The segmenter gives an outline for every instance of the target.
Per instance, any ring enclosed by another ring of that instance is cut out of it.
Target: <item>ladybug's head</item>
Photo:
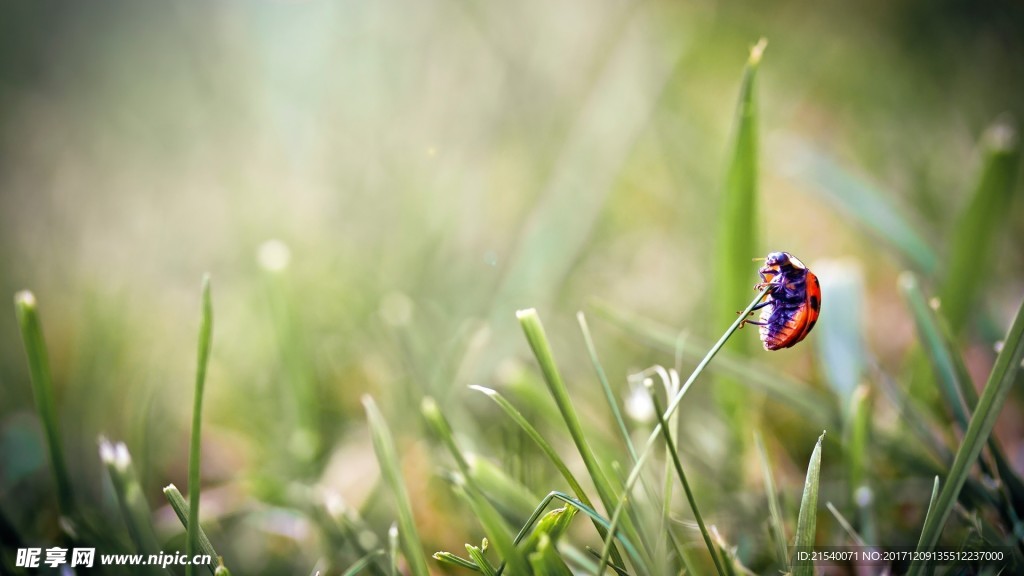
[[[781,270],[789,268],[805,269],[805,267],[801,261],[787,252],[772,252],[766,257],[765,261],[766,267],[776,267]]]

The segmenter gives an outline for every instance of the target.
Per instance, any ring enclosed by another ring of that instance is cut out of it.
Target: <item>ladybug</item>
[[[760,337],[765,349],[769,351],[792,347],[805,338],[814,326],[820,313],[821,291],[818,279],[800,260],[786,252],[772,252],[765,259],[765,265],[758,270],[762,281],[755,285],[755,290],[768,289],[767,299],[751,310],[762,310],[759,321],[745,320],[744,324],[748,323],[759,326]]]

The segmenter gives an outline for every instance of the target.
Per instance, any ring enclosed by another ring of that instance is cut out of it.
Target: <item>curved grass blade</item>
[[[516,315],[544,376],[544,379],[591,478],[606,510],[611,510],[618,499],[618,493],[601,467],[594,452],[587,439],[580,420],[553,356],[549,342],[538,314],[535,309],[519,310]],[[628,518],[623,524],[623,529],[633,540],[643,543],[649,540],[640,537],[633,521]]]
[[[362,400],[367,415],[372,441],[383,477],[392,493],[397,510],[399,526],[402,535],[401,543],[411,570],[414,576],[429,576],[429,570],[423,555],[423,548],[416,527],[408,494],[402,476],[394,443],[386,422],[372,398],[366,394]]]
[[[754,432],[754,441],[758,452],[765,484],[765,491],[769,506],[771,531],[776,547],[776,553],[781,566],[789,566],[789,562],[787,550],[787,540],[781,513],[781,507],[779,502],[773,475],[767,452],[759,431]]]
[[[46,347],[39,318],[35,296],[30,291],[20,291],[14,297],[15,309],[28,362],[33,395],[38,413],[44,429],[51,469],[57,493],[58,506],[61,516],[70,519],[74,517],[75,509],[71,480],[67,468],[62,446]]]
[[[664,420],[669,420],[675,412],[689,388],[703,372],[728,340],[736,331],[752,309],[766,297],[768,289],[763,289],[738,316],[697,365],[694,370],[670,402],[663,417]],[[615,535],[619,520],[628,500],[629,494],[639,477],[648,457],[652,454],[652,449],[660,434],[660,425],[656,427],[652,432],[624,484],[621,498],[616,505],[610,521],[610,534]],[[611,549],[611,537],[605,536],[598,573],[602,573],[608,562]]]
[[[716,551],[716,548],[706,527],[680,461],[677,448],[662,413],[662,407],[652,385],[648,387],[655,409],[659,428],[665,441],[676,473],[683,487],[688,502],[694,515],[703,539],[717,571],[720,576],[724,576],[724,569]]]
[[[823,307],[817,326],[817,333],[814,340],[820,359],[819,363],[831,388],[840,400],[840,405],[845,414],[849,414],[849,404],[856,388],[861,382],[867,365],[863,326],[865,296],[863,274],[859,263],[836,260],[827,260],[814,263],[814,268],[821,282],[822,302],[836,304]]]
[[[821,459],[821,448],[825,433],[823,432],[816,444],[809,461],[798,519],[795,541],[795,549],[807,551],[814,546],[815,539],[817,508]],[[798,560],[793,563],[793,576],[813,576],[814,570],[812,561],[802,561]]]
[[[483,393],[496,402],[505,412],[534,442],[556,468],[569,485],[572,491],[580,501],[592,510],[594,505],[575,477],[554,449],[533,426],[523,416],[511,403],[495,390],[473,384],[470,388]],[[603,538],[606,536],[603,526],[595,521],[595,527]]]
[[[774,372],[754,361],[742,358],[727,352],[719,352],[712,370],[717,373],[726,373],[737,378],[740,383],[763,390],[782,405],[788,407],[816,425],[831,427],[839,425],[839,415],[832,398],[817,391],[804,382]],[[706,350],[689,340],[680,342],[675,331],[659,323],[634,314],[617,310],[605,303],[599,301],[592,304],[601,316],[629,334],[633,335],[667,352],[673,353],[678,350],[690,358],[703,358]]]
[[[1004,340],[1003,348],[998,356],[956,456],[932,513],[927,517],[917,548],[917,552],[931,551],[937,543],[946,522],[968,477],[971,468],[979,456],[991,433],[1001,409],[1021,367],[1021,362],[1024,357],[1024,304],[1023,302]],[[909,575],[914,576],[921,573],[923,567],[919,562],[911,565]]]
[[[186,553],[190,558],[194,555],[198,545],[200,482],[200,461],[202,409],[206,374],[212,339],[213,315],[209,274],[204,276],[202,282],[202,310],[199,332],[191,436],[189,459],[189,520],[187,527]],[[194,575],[194,566],[190,563],[186,567],[186,576]]]
[[[978,182],[969,204],[953,230],[945,278],[940,294],[942,304],[941,313],[949,322],[955,334],[959,333],[976,303],[978,292],[986,282],[991,265],[994,261],[993,244],[1000,232],[1005,230],[1015,189],[1018,166],[1018,144],[1015,127],[1000,119],[987,130],[982,139],[983,163]]]

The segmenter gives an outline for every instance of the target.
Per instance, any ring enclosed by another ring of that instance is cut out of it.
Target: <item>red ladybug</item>
[[[800,260],[786,252],[771,252],[765,260],[765,265],[758,270],[762,282],[755,285],[755,289],[769,289],[766,299],[751,310],[762,310],[760,322],[748,320],[744,322],[760,326],[760,338],[766,350],[775,350],[792,347],[805,338],[814,326],[819,315],[821,303],[821,291],[818,279]]]

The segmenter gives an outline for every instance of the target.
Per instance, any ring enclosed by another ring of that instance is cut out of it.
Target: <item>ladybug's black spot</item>
[[[820,303],[818,298],[815,294],[810,297],[810,305],[812,309],[816,312],[819,311],[820,307]]]
[[[808,333],[812,330],[816,322],[816,318],[809,323],[807,330]]]

